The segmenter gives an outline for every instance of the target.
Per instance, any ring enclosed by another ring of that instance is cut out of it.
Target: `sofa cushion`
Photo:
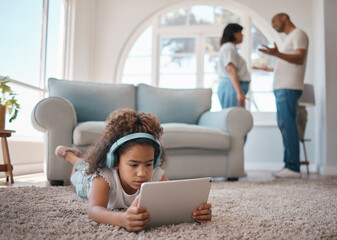
[[[76,112],[78,122],[91,121],[105,121],[111,112],[119,108],[129,108],[135,110],[135,96],[136,90],[134,85],[128,84],[114,84],[92,83],[61,80],[51,78],[48,80],[49,94],[51,96],[65,98],[73,104]]]
[[[228,150],[230,147],[230,135],[220,130],[210,128],[196,125],[176,123],[167,123],[162,125],[164,132],[162,142],[166,149],[189,148],[214,149],[212,150]]]
[[[90,121],[86,122],[80,123],[75,127],[73,135],[73,144],[77,146],[82,146],[91,144],[102,135],[106,124],[104,121]]]
[[[211,97],[212,93],[211,89],[172,89],[158,88],[142,84],[137,85],[137,111],[155,114],[159,119],[161,123],[170,123],[174,122],[179,123],[183,123],[196,124],[201,114],[210,109],[211,105]]]
[[[162,139],[163,144],[166,149],[196,148],[206,149],[221,150],[228,150],[230,146],[230,136],[226,133],[220,130],[210,128],[201,126],[195,125],[176,123],[167,123],[162,125],[164,132]],[[79,146],[85,146],[91,144],[102,135],[105,125],[105,121],[89,121],[78,124],[75,128],[73,136],[73,141],[74,145]]]

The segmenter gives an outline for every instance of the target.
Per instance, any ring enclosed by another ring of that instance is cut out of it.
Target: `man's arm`
[[[269,72],[273,72],[274,70],[274,69],[265,65],[262,65],[258,66],[253,66],[252,69],[259,70],[263,70]]]
[[[269,48],[268,46],[264,45],[262,46],[265,47],[258,50],[261,51],[263,53],[277,57],[286,61],[290,63],[297,64],[303,64],[305,59],[306,54],[306,50],[304,49],[296,49],[294,53],[292,54],[287,54],[279,52],[277,45],[274,42],[274,48]]]

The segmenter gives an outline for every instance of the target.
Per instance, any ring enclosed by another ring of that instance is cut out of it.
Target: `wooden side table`
[[[16,132],[12,130],[10,130],[0,129],[0,135],[2,148],[3,158],[4,164],[0,164],[0,171],[5,172],[6,180],[8,182],[14,183],[14,181],[12,171],[12,166],[10,160],[9,152],[8,148],[7,137],[10,137],[12,133]]]

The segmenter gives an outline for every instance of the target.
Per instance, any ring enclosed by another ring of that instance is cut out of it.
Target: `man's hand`
[[[265,48],[260,48],[259,51],[263,53],[277,57],[290,63],[302,65],[304,63],[306,55],[307,50],[305,49],[297,49],[293,52],[295,53],[287,54],[279,52],[277,45],[274,42],[274,48],[269,48],[269,47],[265,45],[261,45]]]
[[[261,45],[265,48],[259,48],[259,52],[260,51],[263,53],[274,56],[278,56],[280,52],[279,51],[277,46],[275,42],[274,45],[274,47],[272,48],[270,48],[266,45]]]
[[[135,199],[131,205],[124,214],[123,223],[124,227],[129,231],[141,231],[145,229],[146,225],[150,220],[150,216],[145,207],[138,207],[139,195],[135,198]]]
[[[252,66],[252,69],[259,70],[268,71],[266,72],[271,72],[275,69],[269,67],[265,65],[262,65],[258,66]]]
[[[211,209],[212,205],[208,203],[206,203],[201,205],[196,209],[198,210],[193,211],[192,216],[197,222],[202,223],[208,223],[206,222],[211,221],[212,215],[212,211]]]

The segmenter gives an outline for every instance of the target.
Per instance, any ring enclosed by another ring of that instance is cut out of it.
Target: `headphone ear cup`
[[[162,153],[162,148],[160,142],[158,140],[154,141],[158,144],[159,148],[159,153],[156,159],[154,164],[154,168],[156,168],[159,164],[161,159]]]
[[[106,160],[106,164],[107,168],[111,168],[115,167],[115,166],[117,159],[116,155],[115,154],[116,149],[117,151],[118,146],[117,144],[113,144],[110,149],[107,155]]]

